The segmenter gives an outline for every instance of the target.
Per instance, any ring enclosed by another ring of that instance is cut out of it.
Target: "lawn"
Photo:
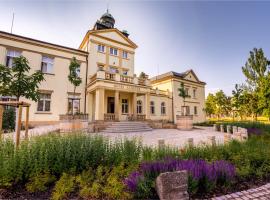
[[[191,197],[209,197],[248,188],[253,185],[259,185],[269,180],[270,166],[270,134],[265,131],[269,129],[263,128],[263,134],[251,136],[247,142],[241,143],[234,141],[223,146],[178,149],[169,147],[161,148],[152,148],[143,146],[139,140],[111,142],[105,138],[77,133],[65,135],[54,134],[32,138],[29,142],[24,141],[17,150],[11,140],[0,141],[0,182],[1,198],[16,198],[23,195],[29,199],[43,198],[62,199],[67,198],[104,199],[136,199],[157,198],[154,185],[154,181],[160,172],[186,169],[189,173],[188,190]]]

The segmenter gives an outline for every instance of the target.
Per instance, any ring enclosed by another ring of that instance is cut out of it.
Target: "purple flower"
[[[148,162],[142,163],[139,168],[139,171],[132,172],[125,182],[130,191],[136,191],[137,186],[138,182],[146,177],[156,178],[159,174],[165,172],[176,171],[187,170],[191,178],[197,181],[205,179],[213,183],[217,183],[219,181],[224,181],[222,182],[228,181],[234,178],[236,173],[235,172],[235,166],[230,163],[226,161],[222,160],[217,161],[210,163],[200,159],[196,160],[180,160],[168,158],[162,161]]]

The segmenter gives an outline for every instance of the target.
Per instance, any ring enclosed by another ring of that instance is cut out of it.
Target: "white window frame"
[[[80,98],[75,97],[75,98],[73,97],[69,97],[68,100],[68,112],[69,114],[73,114],[80,113],[80,105],[81,107],[80,102]],[[78,106],[79,104],[77,112],[75,112],[75,107],[76,109],[75,105],[77,105],[73,102],[78,102]],[[71,106],[73,107],[70,107],[70,103],[71,101]]]
[[[41,72],[44,73],[52,74],[53,72],[54,60],[55,59],[47,56],[42,56],[41,65]],[[46,67],[46,71],[44,70]]]
[[[98,52],[105,53],[105,46],[100,44],[98,44],[97,50]]]
[[[128,52],[127,51],[123,51],[122,53],[122,57],[125,59],[129,58],[128,57]]]
[[[121,101],[122,105],[122,114],[128,114],[128,99],[122,99],[122,103]]]
[[[111,47],[110,48],[110,55],[112,55],[117,56],[118,54],[118,49]]]
[[[142,102],[143,101],[139,100],[137,102],[137,114],[142,114],[142,109],[143,111],[142,106]]]
[[[21,52],[20,51],[12,50],[7,50],[6,59],[6,66],[10,68],[13,66],[13,59],[21,56]]]
[[[49,112],[51,111],[51,93],[40,93],[39,96],[40,94],[40,98],[37,103],[37,112]],[[42,110],[39,110],[39,102],[43,101],[41,102],[43,102]],[[49,102],[49,110],[46,110],[46,102]],[[48,99],[47,96],[48,95],[50,96]]]

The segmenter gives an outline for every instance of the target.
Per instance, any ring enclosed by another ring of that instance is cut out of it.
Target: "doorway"
[[[108,97],[107,102],[107,113],[111,113],[114,114],[115,112],[114,108],[115,110],[115,98],[113,97]]]

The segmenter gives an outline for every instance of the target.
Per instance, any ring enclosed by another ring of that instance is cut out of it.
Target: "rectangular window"
[[[127,76],[128,75],[128,71],[127,70],[123,70],[122,73],[122,74]]]
[[[164,115],[166,114],[166,107],[165,102],[162,102],[161,105],[161,114]]]
[[[80,113],[80,99],[74,98],[68,98],[68,113],[71,114],[75,114]]]
[[[118,50],[116,48],[112,48],[111,46],[110,50],[110,54],[113,55],[117,56],[118,54]]]
[[[54,59],[49,57],[43,56],[42,55],[41,70],[43,73],[53,73],[53,67]]]
[[[122,99],[122,112],[123,114],[127,114],[128,112],[128,100],[126,99]]]
[[[153,101],[151,101],[150,104],[150,111],[153,116],[155,113],[155,106]]]
[[[98,71],[104,71],[104,65],[98,65]]]
[[[198,114],[197,110],[197,106],[194,106],[194,115],[197,115]]]
[[[115,67],[111,66],[109,68],[110,73],[118,73],[118,71]]]
[[[185,94],[188,95],[189,95],[189,88],[185,88]]]
[[[100,52],[104,53],[105,51],[105,46],[103,45],[98,45],[98,52]]]
[[[48,112],[52,109],[50,109],[51,105],[51,94],[43,93],[40,94],[40,99],[38,100],[38,104],[37,111],[46,112]]]
[[[123,58],[127,59],[128,57],[128,53],[125,51],[123,51],[122,56]]]
[[[13,65],[13,59],[20,56],[21,54],[21,52],[13,50],[9,50],[7,51],[6,62],[6,66],[11,68]]]
[[[196,89],[193,89],[193,98],[196,98]]]
[[[79,78],[80,76],[80,67],[76,69],[76,73]]]

